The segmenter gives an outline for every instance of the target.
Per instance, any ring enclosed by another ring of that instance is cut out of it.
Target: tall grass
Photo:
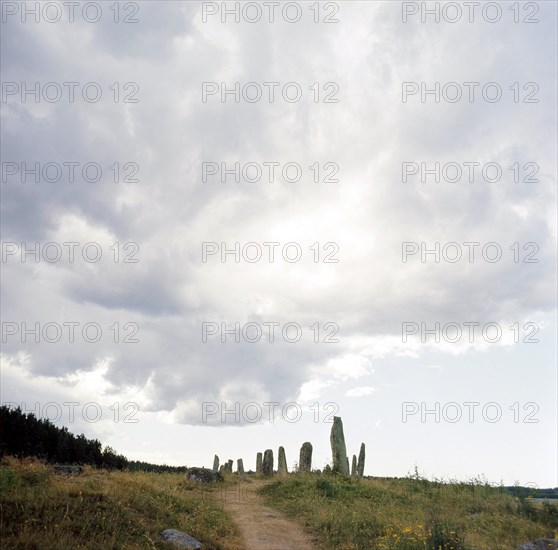
[[[3,549],[157,549],[170,548],[158,537],[161,530],[169,528],[179,529],[202,541],[206,549],[241,549],[238,530],[216,499],[211,497],[212,488],[202,487],[186,480],[183,474],[109,471],[86,468],[83,475],[69,477],[56,475],[52,467],[33,459],[20,460],[5,458],[0,468],[1,539]]]
[[[529,540],[546,537],[556,539],[558,527],[558,507],[548,504],[536,505],[527,497],[515,497],[503,488],[493,487],[481,478],[467,483],[429,481],[417,475],[401,479],[388,478],[346,479],[333,475],[293,474],[272,481],[260,490],[264,500],[306,527],[319,541],[319,549],[354,550],[510,550]],[[201,486],[188,481],[183,474],[95,470],[86,466],[83,476],[58,476],[52,467],[34,459],[4,458],[0,467],[0,532],[3,549],[160,549],[170,547],[159,538],[160,531],[169,528],[181,529],[203,542],[206,549],[240,550],[242,546],[238,529],[223,508],[223,499],[249,498],[243,487],[252,480],[251,476],[240,482],[235,474],[227,475],[224,483],[217,486]]]
[[[317,536],[323,548],[350,549],[419,550],[510,550],[529,540],[544,537],[555,537],[558,526],[558,517],[556,505],[536,510],[527,501],[515,498],[502,488],[496,488],[481,480],[474,480],[470,483],[446,483],[410,477],[401,479],[385,478],[362,479],[310,474],[298,474],[274,482],[260,490],[267,502],[302,522]]]

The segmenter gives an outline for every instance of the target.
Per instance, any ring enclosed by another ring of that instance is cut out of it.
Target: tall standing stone
[[[239,475],[239,476],[243,477],[245,472],[244,473],[243,459],[238,459],[237,462],[237,472]]]
[[[356,476],[357,474],[357,459],[356,455],[353,455],[352,459],[351,476]]]
[[[330,438],[333,462],[333,471],[338,472],[347,477],[349,476],[349,466],[343,430],[343,425],[340,417],[334,416],[334,419],[331,431]]]
[[[256,464],[256,474],[262,475],[262,453],[260,452],[257,453]]]
[[[227,462],[226,469],[229,473],[232,473],[233,464],[233,460],[231,459],[230,458]]]
[[[311,442],[305,442],[302,446],[300,451],[299,466],[299,471],[304,472],[310,472],[312,464],[312,454],[313,448]]]
[[[215,472],[219,471],[219,458],[216,454],[214,457],[213,466],[212,470]]]
[[[363,477],[364,472],[365,460],[365,444],[361,442],[361,445],[358,459],[357,472],[358,476]]]
[[[262,466],[262,471],[263,475],[271,476],[273,473],[274,463],[273,452],[271,449],[267,449],[264,453],[263,461]]]
[[[285,451],[283,446],[280,446],[278,452],[278,474],[282,475],[286,475],[288,472]]]

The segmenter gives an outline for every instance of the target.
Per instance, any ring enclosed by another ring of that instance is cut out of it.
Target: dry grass
[[[268,504],[276,507],[302,522],[318,537],[323,548],[349,549],[422,550],[467,550],[472,548],[486,550],[510,550],[527,541],[544,537],[555,538],[558,530],[558,510],[555,505],[536,510],[527,500],[518,500],[503,490],[477,481],[469,483],[440,483],[417,479],[349,479],[312,475],[293,475],[269,485],[262,490]]]
[[[543,537],[556,538],[558,529],[558,510],[556,506],[533,506],[528,498],[517,499],[503,490],[477,480],[467,483],[440,483],[417,479],[344,479],[333,476],[306,474],[295,474],[269,482],[262,490],[266,503],[281,510],[303,526],[317,538],[324,549],[409,550],[510,550],[527,541]],[[174,528],[188,533],[203,542],[206,549],[240,550],[242,546],[238,529],[223,508],[223,498],[244,498],[232,493],[238,486],[236,475],[227,475],[225,483],[217,486],[201,486],[187,481],[182,473],[113,472],[86,468],[83,475],[63,477],[55,474],[53,467],[32,459],[20,461],[8,458],[0,464],[1,519],[0,532],[3,549],[158,549],[169,548],[158,536],[163,529]],[[250,483],[249,475],[243,483]]]
[[[170,548],[158,537],[161,530],[168,528],[180,529],[202,541],[207,549],[241,549],[238,530],[212,494],[216,489],[199,486],[186,480],[183,474],[105,471],[86,468],[83,475],[73,476],[55,475],[53,467],[32,459],[19,460],[5,458],[0,466],[1,518],[0,530],[3,548],[18,549],[155,549]]]

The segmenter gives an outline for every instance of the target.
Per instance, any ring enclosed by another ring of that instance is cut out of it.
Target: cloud
[[[374,387],[368,386],[362,386],[360,387],[356,387],[351,389],[346,392],[346,396],[349,397],[359,397],[371,395],[376,391]]]
[[[386,3],[343,5],[343,24],[287,26],[202,24],[197,3],[142,3],[141,23],[128,26],[77,23],[60,27],[9,24],[2,30],[4,81],[98,81],[107,95],[113,82],[138,82],[139,104],[77,102],[71,105],[12,101],[2,105],[2,135],[5,159],[16,162],[98,162],[104,169],[100,182],[23,183],[15,179],[3,184],[3,236],[8,243],[97,242],[104,250],[100,262],[22,262],[18,255],[3,264],[3,319],[13,322],[99,323],[105,337],[99,342],[23,343],[17,335],[3,345],[8,362],[25,352],[28,372],[46,378],[81,377],[84,381],[103,364],[107,367],[98,376],[116,392],[132,386],[145,393],[145,407],[187,424],[199,424],[202,401],[314,399],[329,388],[373,374],[372,360],[417,357],[435,349],[450,355],[488,346],[421,345],[401,342],[401,322],[522,322],[554,312],[556,174],[554,170],[556,107],[549,99],[556,79],[547,72],[554,57],[546,18],[535,36],[527,26],[517,26],[512,38],[504,26],[433,26],[400,25],[400,11]],[[401,104],[401,81],[501,81],[507,87],[521,77],[540,83],[539,105],[443,104]],[[301,82],[306,100],[298,104],[200,102],[202,82]],[[498,183],[401,182],[401,162],[499,162],[506,174]],[[500,262],[422,263],[415,258],[401,263],[401,242],[501,242],[506,258]],[[304,254],[301,262],[201,262],[201,242],[262,242],[299,243]],[[279,176],[272,182],[201,181],[201,162],[298,162],[305,176],[295,184]],[[234,323],[297,323],[303,331],[298,343],[264,337],[260,342],[201,341],[202,322]],[[508,167],[517,159],[521,163],[537,160],[541,168],[538,184],[514,184]],[[340,104],[313,103],[309,89],[314,83],[339,82]],[[509,245],[534,241],[539,245],[539,264],[514,264]],[[340,167],[338,183],[315,183],[307,166],[335,161]],[[138,162],[140,183],[113,182],[114,162]],[[123,263],[126,243],[137,243],[137,263]],[[326,243],[336,243],[338,263],[323,263]],[[127,323],[138,327],[139,343],[123,343]],[[346,390],[349,397],[368,395],[369,385]],[[330,323],[338,325],[338,342],[327,344]],[[113,341],[115,322],[120,326],[120,342]],[[114,244],[119,243],[121,261],[114,261]]]

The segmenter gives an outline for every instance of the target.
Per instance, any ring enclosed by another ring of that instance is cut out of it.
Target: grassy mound
[[[558,509],[555,505],[533,506],[528,498],[522,499],[515,498],[503,489],[476,481],[469,483],[443,483],[411,478],[397,479],[364,479],[308,474],[298,474],[273,482],[260,491],[268,503],[302,522],[319,538],[322,548],[349,549],[425,550],[467,550],[475,548],[486,550],[510,550],[527,541],[543,537],[555,538],[558,527]]]
[[[83,476],[62,476],[55,474],[53,466],[31,459],[19,460],[4,458],[0,467],[1,529],[2,547],[13,549],[101,549],[161,549],[170,547],[159,539],[159,532],[167,528],[179,529],[202,541],[206,549],[241,549],[237,528],[212,495],[216,488],[202,487],[186,480],[184,474],[134,472],[98,470],[86,467]]]

